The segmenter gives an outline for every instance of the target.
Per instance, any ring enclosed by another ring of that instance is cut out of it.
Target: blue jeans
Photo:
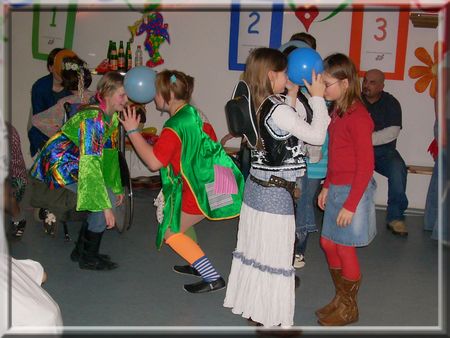
[[[380,146],[374,147],[375,163],[375,171],[388,179],[388,190],[387,213],[386,221],[390,222],[394,220],[404,220],[404,212],[408,206],[408,200],[406,195],[407,173],[407,169],[404,161],[398,151],[392,147]]]
[[[301,193],[300,197],[296,202],[296,233],[298,240],[295,250],[296,254],[300,254],[305,255],[308,233],[318,231],[315,218],[316,194],[320,185],[321,179],[316,179],[308,178],[306,175],[298,179],[297,183],[301,188]]]
[[[106,227],[106,221],[103,210],[96,212],[90,212],[87,218],[88,227],[86,228],[90,231],[98,233],[105,231]],[[115,211],[115,207],[116,197],[114,193],[109,189],[107,189],[108,193],[112,206],[113,213]],[[65,188],[74,192],[77,193],[77,184],[76,183],[65,186]]]
[[[424,230],[428,231],[432,231],[431,239],[438,240],[439,238],[439,221],[438,219],[439,205],[441,205],[442,211],[441,234],[444,241],[449,241],[447,215],[446,215],[448,206],[447,195],[444,190],[445,190],[448,183],[446,178],[447,172],[446,162],[447,157],[444,151],[442,154],[443,164],[443,169],[441,174],[439,176],[439,157],[435,162],[428,190],[425,208],[424,219]],[[439,200],[439,192],[438,188],[440,180],[442,182],[443,194]]]
[[[432,231],[431,239],[437,239],[438,212],[438,161],[436,160],[434,165],[433,170],[428,189],[425,208],[424,219],[424,230],[428,231]]]

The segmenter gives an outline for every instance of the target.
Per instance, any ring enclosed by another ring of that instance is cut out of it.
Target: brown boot
[[[342,295],[340,298],[337,308],[331,314],[324,318],[319,319],[318,322],[320,325],[327,326],[341,326],[349,324],[358,321],[359,317],[357,302],[357,294],[359,289],[361,278],[356,281],[351,281],[346,279],[342,277],[341,285],[342,287]]]
[[[341,273],[342,269],[334,269],[330,268],[329,270],[335,287],[335,295],[333,299],[330,303],[319,309],[315,312],[316,315],[319,319],[324,318],[330,314],[336,309],[340,299],[341,295],[341,284],[342,278]]]

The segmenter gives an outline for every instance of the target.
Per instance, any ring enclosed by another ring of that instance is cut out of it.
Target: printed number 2
[[[56,27],[56,21],[55,23],[56,19],[55,21],[56,17],[56,10],[55,6],[52,10],[52,22],[50,24],[51,27]]]
[[[377,28],[381,31],[380,35],[374,35],[375,40],[380,41],[384,40],[386,37],[387,33],[386,31],[387,23],[386,19],[382,18],[377,18],[376,21],[379,25],[380,24]]]
[[[254,17],[254,21],[249,25],[248,30],[248,34],[259,34],[259,31],[255,29],[254,28],[259,21],[260,19],[260,14],[257,12],[253,12],[249,14],[250,19],[251,18]]]

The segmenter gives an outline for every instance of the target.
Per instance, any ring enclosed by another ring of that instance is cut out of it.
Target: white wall
[[[155,70],[178,69],[195,77],[195,88],[193,96],[193,103],[206,113],[214,127],[219,138],[227,133],[227,127],[223,109],[241,72],[228,70],[228,53],[230,14],[226,9],[217,11],[162,11],[165,22],[169,24],[170,44],[164,43],[159,51],[166,62]],[[408,78],[407,71],[412,66],[421,64],[414,54],[416,47],[423,47],[432,52],[434,43],[438,38],[438,29],[414,28],[410,23],[405,70],[405,79],[401,81],[386,81],[385,90],[397,97],[403,107],[403,128],[398,141],[398,149],[408,164],[425,165],[433,166],[432,158],[426,151],[431,140],[434,118],[433,102],[427,93],[418,94],[414,89],[415,80]],[[45,61],[33,60],[31,50],[32,12],[13,12],[11,18],[11,61],[12,121],[21,135],[24,154],[27,165],[31,165],[28,140],[26,132],[30,106],[30,89],[33,82],[46,73]],[[108,39],[126,41],[130,36],[127,28],[141,17],[141,13],[129,11],[97,11],[77,13],[73,50],[93,68],[106,56]],[[333,52],[342,52],[348,54],[350,37],[351,12],[342,12],[329,21],[315,22],[308,31],[317,38],[318,52],[324,57]],[[423,208],[430,176],[410,174],[408,178],[408,195],[411,208]],[[305,29],[287,7],[284,15],[283,42],[288,40],[291,34]],[[167,116],[160,116],[151,102],[147,107],[147,126],[152,125],[160,130]],[[375,203],[385,205],[387,198],[386,179],[376,174],[378,188]],[[133,51],[137,44],[143,44],[144,36],[138,36],[133,45]],[[91,88],[95,88],[99,76],[95,76]],[[327,12],[321,11],[319,19],[326,16]],[[149,58],[145,51],[144,56]]]

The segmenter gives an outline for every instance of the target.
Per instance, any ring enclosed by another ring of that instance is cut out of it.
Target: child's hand
[[[345,227],[351,224],[354,213],[344,208],[342,208],[339,212],[337,218],[337,225],[340,227]]]
[[[298,85],[294,83],[289,80],[288,79],[286,86],[286,88],[288,91],[287,95],[290,96],[294,95],[296,98],[299,89],[299,85]]]
[[[104,213],[106,222],[106,228],[109,229],[113,228],[115,225],[115,216],[112,210],[113,209],[103,209]]]
[[[119,206],[123,203],[124,199],[124,194],[118,194],[120,195],[116,195],[116,201],[115,206]]]
[[[139,125],[140,121],[140,115],[136,114],[136,107],[134,106],[126,106],[122,112],[123,119],[122,120],[119,116],[119,120],[122,124],[126,132],[127,131],[137,129]]]
[[[316,74],[315,70],[313,68],[312,73],[312,84],[309,84],[304,78],[303,80],[306,87],[311,96],[314,97],[314,96],[323,97],[324,95],[325,88],[325,84],[324,82],[321,74]]]
[[[318,206],[321,208],[319,209],[325,210],[326,203],[328,192],[328,188],[322,188],[321,192],[319,193],[318,200]]]

